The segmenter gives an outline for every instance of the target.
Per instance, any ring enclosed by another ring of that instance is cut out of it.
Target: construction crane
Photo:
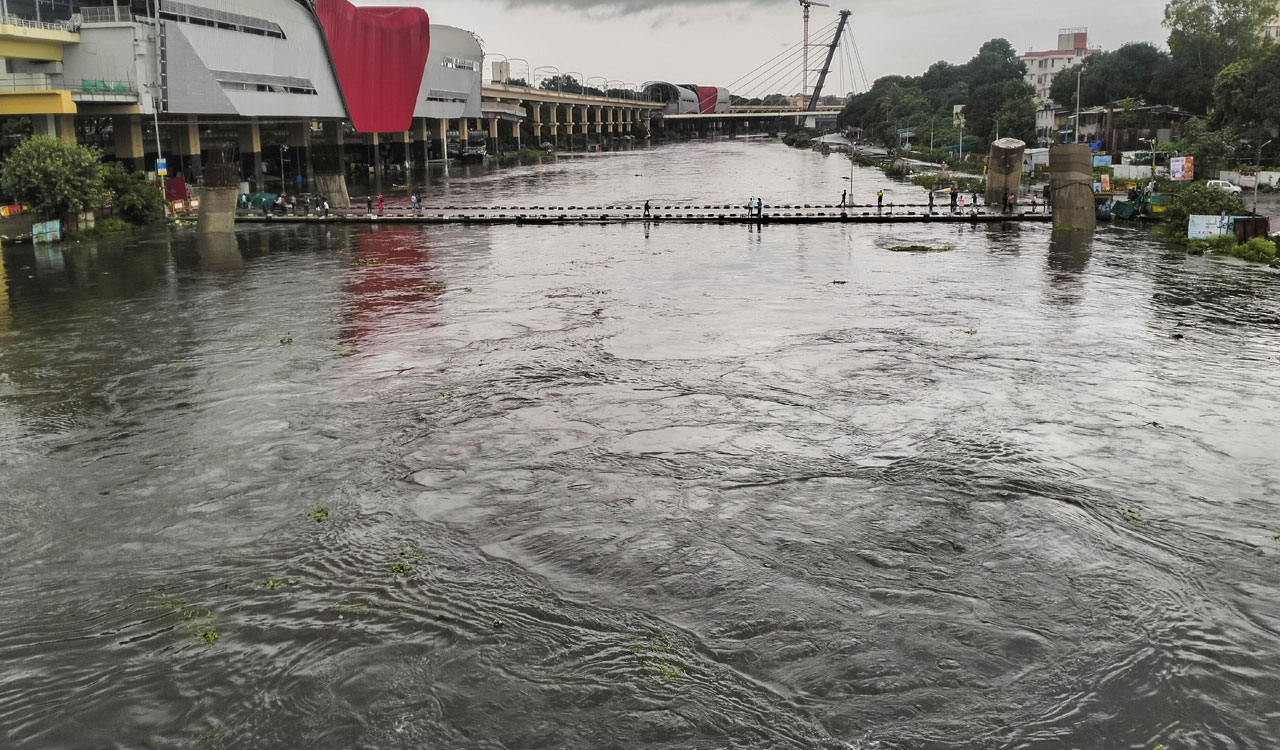
[[[798,0],[803,9],[804,27],[803,52],[803,58],[802,95],[809,95],[808,76],[810,71],[809,66],[809,57],[810,41],[809,28],[811,7],[830,7],[830,5],[812,0]]]

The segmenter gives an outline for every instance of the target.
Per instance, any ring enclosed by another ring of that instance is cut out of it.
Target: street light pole
[[[1081,124],[1080,120],[1081,110],[1081,90],[1083,68],[1083,64],[1078,65],[1078,74],[1076,104],[1075,133],[1075,143],[1080,144],[1080,134]]]
[[[1257,164],[1254,179],[1255,184],[1254,189],[1253,215],[1257,216],[1259,182],[1260,182],[1262,151],[1274,141],[1270,140],[1259,146]]]

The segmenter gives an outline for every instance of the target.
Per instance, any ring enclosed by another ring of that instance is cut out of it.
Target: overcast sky
[[[650,79],[728,86],[802,38],[802,15],[798,0],[357,0],[361,5],[418,4],[427,9],[433,22],[474,30],[484,41],[486,52],[527,59],[532,67],[544,66],[638,84]],[[994,37],[1005,37],[1019,50],[1055,48],[1058,28],[1089,27],[1091,45],[1112,49],[1127,41],[1151,41],[1163,46],[1168,34],[1160,27],[1165,0],[1093,0],[997,2],[990,0],[831,0],[831,8],[814,7],[812,25],[814,31],[835,20],[838,9],[852,9],[852,30],[869,80],[888,74],[917,74],[939,59],[960,63],[970,58],[982,42]],[[515,77],[525,75],[525,62],[512,63]],[[756,94],[740,83],[734,93]],[[838,75],[829,91],[841,88]],[[844,89],[850,88],[849,75],[844,76]]]

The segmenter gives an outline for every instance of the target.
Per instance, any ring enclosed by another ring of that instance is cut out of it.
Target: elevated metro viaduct
[[[648,132],[649,116],[662,105],[481,83],[483,50],[470,31],[430,23],[427,12],[417,7],[358,7],[345,0],[91,0],[59,6],[63,17],[40,12],[32,0],[7,0],[7,14],[0,19],[0,116],[31,116],[36,131],[101,146],[108,155],[139,171],[153,170],[158,154],[166,156],[170,172],[198,182],[211,144],[230,141],[239,153],[242,176],[252,191],[275,187],[325,193],[336,207],[347,205],[346,171],[353,161],[365,161],[375,170],[410,168],[433,159],[448,159],[450,139],[465,143],[481,133],[492,149],[520,146],[527,137],[569,148]]]

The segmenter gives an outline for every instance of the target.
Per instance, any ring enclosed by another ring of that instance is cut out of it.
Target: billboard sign
[[[1170,168],[1171,178],[1175,181],[1190,181],[1194,179],[1194,157],[1175,157],[1171,159]]]
[[[1228,234],[1233,231],[1231,218],[1224,215],[1192,215],[1189,220],[1188,233],[1188,238],[1195,240],[1207,240],[1217,236]]]
[[[168,172],[167,167],[167,159],[161,158],[156,159],[156,174],[161,177],[167,176]]]
[[[61,239],[61,220],[55,220],[47,222],[38,222],[32,225],[32,240],[34,244],[57,242]]]

